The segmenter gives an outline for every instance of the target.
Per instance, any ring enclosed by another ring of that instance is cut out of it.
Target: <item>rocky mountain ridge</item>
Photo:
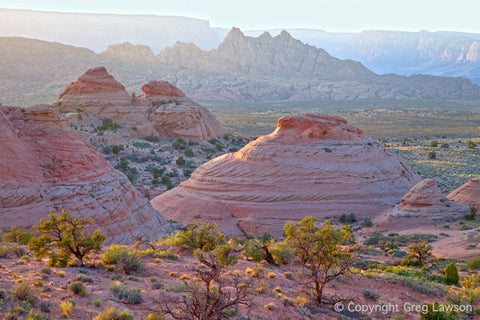
[[[16,38],[0,38],[0,56],[5,62],[0,68],[0,92],[2,103],[19,103],[19,99],[36,99],[43,102],[43,95],[50,95],[62,84],[73,81],[71,72],[63,66],[68,64],[75,65],[75,71],[82,65],[86,69],[96,65],[105,65],[118,80],[124,83],[129,92],[138,92],[143,84],[151,80],[164,79],[181,89],[188,96],[199,101],[264,102],[285,101],[330,100],[377,98],[384,99],[475,99],[480,97],[480,88],[466,79],[416,75],[408,77],[393,75],[377,75],[358,62],[334,58],[325,51],[302,43],[284,31],[275,38],[266,33],[256,38],[245,36],[238,28],[233,28],[216,50],[204,51],[192,44],[178,43],[152,58],[152,52],[148,48],[124,43],[110,47],[101,55],[88,50],[65,47],[69,54],[62,54],[62,45]],[[28,79],[27,83],[18,85],[14,78]]]

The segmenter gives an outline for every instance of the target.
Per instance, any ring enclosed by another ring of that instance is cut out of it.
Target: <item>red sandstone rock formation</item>
[[[480,211],[480,178],[473,178],[468,182],[456,189],[451,192],[446,198],[462,203],[466,205],[476,207]]]
[[[66,117],[78,124],[78,118],[74,112],[85,112],[83,121],[92,121],[91,117],[112,119],[121,124],[123,129],[127,130],[129,134],[141,137],[152,135],[164,137],[200,140],[217,137],[223,134],[224,130],[213,114],[206,109],[187,98],[182,91],[165,81],[150,81],[142,87],[143,93],[140,97],[130,98],[123,85],[119,83],[108,73],[104,67],[97,67],[86,72],[73,83],[69,85],[54,104],[64,112],[72,112]]]
[[[128,107],[131,103],[131,98],[126,91],[124,86],[116,81],[114,77],[107,73],[105,67],[97,67],[88,70],[75,81],[72,83],[60,94],[59,99],[56,103],[62,111],[73,112],[79,109],[90,112],[101,118],[109,118],[117,120],[123,118]]]
[[[140,196],[124,175],[114,169],[94,147],[89,144],[70,128],[66,120],[60,116],[59,110],[47,105],[40,105],[24,109],[14,107],[0,106],[0,183],[0,229],[8,230],[13,224],[29,229],[50,212],[57,213],[62,209],[71,211],[72,215],[96,219],[96,224],[108,237],[108,242],[123,243],[131,243],[135,234],[147,236],[154,239],[168,231],[169,227],[165,219]]]
[[[196,220],[217,222],[228,234],[258,236],[267,231],[277,236],[282,234],[286,220],[299,220],[308,215],[313,215],[321,219],[345,213],[355,213],[356,217],[379,215],[400,201],[401,197],[420,179],[401,159],[386,151],[383,145],[365,137],[359,129],[348,125],[344,119],[337,117],[313,115],[283,117],[279,119],[277,128],[272,134],[260,137],[237,152],[224,155],[208,162],[197,168],[190,178],[175,188],[153,199],[151,204],[169,218],[186,223]]]
[[[408,192],[402,199],[400,203],[387,213],[388,216],[417,217],[425,217],[433,219],[437,219],[462,217],[468,213],[468,208],[469,207],[457,202],[448,200],[441,192],[437,186],[437,183],[431,179],[424,179],[411,188]]]
[[[142,90],[143,92],[142,97],[159,97],[157,96],[164,97],[185,97],[185,94],[179,89],[166,81],[150,81],[142,86]]]

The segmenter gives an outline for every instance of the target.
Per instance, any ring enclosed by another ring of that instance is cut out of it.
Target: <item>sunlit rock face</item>
[[[400,204],[397,205],[387,213],[388,216],[397,217],[425,217],[433,219],[441,219],[462,217],[468,213],[468,206],[448,199],[442,194],[435,181],[431,179],[424,179],[411,188],[408,192],[402,199]]]
[[[113,168],[96,149],[70,128],[66,119],[61,116],[59,110],[48,105],[39,105],[24,109],[14,107],[0,106],[0,188],[0,229],[8,230],[13,224],[31,230],[32,225],[38,225],[41,218],[45,217],[50,213],[58,213],[63,209],[70,211],[73,216],[95,219],[95,228],[100,228],[107,236],[107,242],[122,243],[131,243],[136,235],[155,239],[171,230],[170,224],[140,196],[125,176]]]
[[[143,93],[138,97],[132,97],[126,91],[124,86],[116,81],[107,71],[104,67],[96,67],[87,71],[74,82],[68,86],[53,105],[57,107],[63,112],[70,112],[68,118],[78,122],[78,114],[87,123],[100,119],[109,118],[121,124],[125,132],[133,136],[144,137],[150,135],[172,138],[180,138],[198,140],[210,139],[224,134],[224,129],[211,112],[186,97],[182,91],[165,81],[151,81],[142,86]]]
[[[477,210],[480,210],[480,178],[472,178],[468,182],[451,192],[447,197],[447,198],[464,204],[473,207],[477,208]]]
[[[358,217],[379,215],[399,202],[402,197],[420,178],[398,157],[390,153],[379,143],[364,136],[361,130],[348,124],[346,120],[338,117],[310,115],[280,117],[276,130],[272,134],[260,137],[237,152],[224,155],[214,159],[197,168],[190,178],[175,188],[153,199],[151,204],[168,218],[187,223],[196,220],[216,222],[227,232],[234,235],[258,236],[268,232],[277,236],[282,234],[286,220],[299,220],[306,216],[313,215],[320,219],[353,212]]]

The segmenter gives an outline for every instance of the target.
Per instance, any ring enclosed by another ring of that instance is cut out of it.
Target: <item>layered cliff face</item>
[[[228,234],[258,236],[268,232],[278,236],[282,234],[286,220],[299,220],[310,214],[320,219],[346,213],[354,213],[357,217],[378,215],[399,202],[402,196],[420,179],[400,159],[386,151],[381,144],[365,137],[360,129],[348,125],[346,120],[338,117],[311,115],[283,117],[279,119],[277,128],[272,134],[258,138],[237,152],[224,155],[214,159],[196,169],[190,178],[175,188],[153,199],[151,204],[168,218],[187,223],[196,220],[217,222]]]
[[[224,130],[213,114],[206,109],[187,98],[182,91],[165,81],[150,81],[142,87],[143,92],[140,97],[131,97],[126,91],[124,86],[116,81],[103,67],[91,68],[67,87],[54,104],[63,112],[72,112],[67,117],[78,122],[79,116],[85,113],[85,120],[91,122],[97,119],[111,118],[121,124],[124,131],[130,135],[141,137],[152,135],[164,137],[200,140],[217,137],[223,134]]]
[[[154,60],[155,56],[152,50],[149,46],[145,45],[134,45],[128,42],[124,42],[119,44],[109,45],[106,50],[102,54],[103,56],[116,59],[127,61],[135,60],[138,61],[152,62]]]
[[[117,243],[131,243],[135,235],[146,236],[154,240],[172,230],[170,224],[139,195],[125,176],[114,169],[94,147],[89,144],[70,128],[66,120],[61,117],[58,110],[47,105],[41,105],[23,109],[12,107],[0,106],[0,154],[0,228],[6,230],[15,225],[29,229],[49,213],[57,213],[62,209],[69,210],[73,216],[95,219],[97,225],[107,236],[107,241]]]
[[[449,200],[442,194],[435,181],[431,179],[424,179],[411,188],[408,192],[402,199],[400,204],[397,205],[387,213],[388,216],[397,217],[424,217],[432,219],[441,219],[462,217],[466,215],[469,209],[466,205],[453,201]]]
[[[451,192],[447,197],[447,198],[464,204],[471,207],[475,207],[478,210],[480,210],[480,178],[472,178],[468,182]]]

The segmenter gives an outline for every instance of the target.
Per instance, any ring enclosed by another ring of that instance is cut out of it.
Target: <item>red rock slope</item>
[[[387,213],[388,216],[415,217],[426,217],[432,219],[438,219],[462,217],[468,213],[469,209],[466,205],[453,201],[447,199],[441,192],[437,186],[437,183],[431,179],[424,179],[411,188],[407,194],[402,199],[400,204]]]
[[[456,189],[451,192],[446,198],[462,203],[466,205],[476,207],[480,211],[480,178],[473,178],[468,182]]]
[[[299,220],[308,215],[313,215],[319,218],[331,217],[344,213],[355,213],[357,217],[378,215],[395,205],[408,190],[420,179],[400,159],[386,151],[383,145],[364,136],[361,130],[348,125],[346,120],[337,117],[313,115],[283,117],[279,119],[277,128],[272,134],[258,138],[239,151],[216,158],[199,167],[186,182],[152,200],[152,205],[168,218],[187,223],[193,220],[213,221],[219,223],[223,229],[231,234],[262,235],[265,231],[281,236],[285,220]]]
[[[107,235],[109,242],[124,243],[132,242],[135,234],[150,236],[153,240],[166,232],[169,227],[163,217],[149,205],[147,201],[141,198],[125,176],[113,168],[96,149],[85,141],[69,127],[67,121],[59,115],[59,110],[47,105],[41,105],[23,109],[12,107],[0,106],[0,183],[0,229],[7,230],[13,225],[29,228],[50,212],[57,213],[62,209],[70,210],[74,215],[95,219],[98,227]]]
[[[86,114],[87,121],[90,115],[100,118],[110,118],[121,124],[124,130],[128,130],[130,135],[141,137],[152,135],[164,137],[200,140],[217,137],[223,134],[224,130],[213,114],[206,109],[187,98],[182,91],[165,81],[150,81],[142,87],[143,92],[140,97],[132,98],[126,91],[124,86],[119,83],[108,73],[104,67],[90,69],[69,85],[54,103],[63,112],[75,113],[79,111]],[[71,114],[68,118],[78,118]]]

